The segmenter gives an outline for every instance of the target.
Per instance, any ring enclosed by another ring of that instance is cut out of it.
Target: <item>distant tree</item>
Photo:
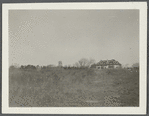
[[[23,65],[21,65],[20,69],[25,69],[25,66]]]
[[[13,68],[11,67],[16,68],[20,68],[20,65],[16,63],[13,64],[9,67]]]
[[[8,68],[13,69],[19,69],[20,68],[19,64],[15,64],[17,63],[13,64]]]
[[[47,67],[45,66],[43,66],[42,69],[47,69]]]
[[[75,67],[79,68],[80,66],[78,62],[77,61],[74,65],[74,67]]]
[[[10,69],[14,69],[17,68],[13,65],[12,65],[8,68]]]
[[[91,67],[91,65],[95,63],[95,60],[94,59],[90,59],[88,63],[88,66]]]
[[[88,60],[85,58],[83,58],[78,61],[78,62],[81,68],[82,67],[86,67],[88,64]]]
[[[68,64],[67,69],[71,69],[71,65],[69,65]]]
[[[67,69],[67,65],[66,65],[62,68]]]
[[[93,63],[94,65],[95,61],[94,59],[89,59],[89,60],[85,58],[80,59],[76,64],[75,62],[75,66],[82,68],[88,67],[89,68]]]
[[[139,68],[139,63],[135,63],[131,66],[134,68],[135,67]]]
[[[32,65],[28,65],[24,68],[28,70],[32,70],[36,69],[36,66]]]
[[[42,67],[38,65],[37,64],[36,68],[39,72],[40,71]]]

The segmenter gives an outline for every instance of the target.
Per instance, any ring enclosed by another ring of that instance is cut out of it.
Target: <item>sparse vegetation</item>
[[[85,68],[76,68],[66,69],[55,67],[48,68],[44,68],[39,71],[32,69],[28,70],[16,68],[9,68],[9,102],[10,107],[21,107],[19,106],[26,107],[63,107],[61,106],[70,107],[74,106],[78,107],[80,106],[84,107],[88,107],[95,106],[93,107],[106,106],[139,106],[139,72],[135,70],[131,71],[124,69],[113,69],[107,70],[109,69],[100,70]]]

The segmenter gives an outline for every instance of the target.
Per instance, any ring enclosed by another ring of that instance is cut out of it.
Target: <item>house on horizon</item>
[[[113,59],[111,60],[102,60],[100,61],[96,64],[91,65],[90,69],[91,68],[102,69],[109,69],[120,68],[121,66],[121,64],[117,61]]]

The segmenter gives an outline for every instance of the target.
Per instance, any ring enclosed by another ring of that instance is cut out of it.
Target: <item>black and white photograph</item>
[[[40,9],[40,5],[34,4],[25,5],[21,4],[12,5],[4,4],[2,8],[6,9],[3,14],[3,34],[3,49],[5,54],[3,57],[3,74],[2,87],[3,101],[3,107],[7,107],[13,113],[24,113],[20,111],[27,108],[30,108],[29,113],[37,113],[46,108],[57,108],[57,113],[60,108],[60,113],[68,113],[62,110],[63,108],[67,109],[72,108],[75,115],[75,108],[79,109],[84,108],[88,109],[113,108],[129,108],[127,109],[135,108],[139,111],[145,113],[146,93],[141,90],[146,88],[146,59],[145,55],[146,51],[147,30],[146,19],[142,21],[142,19],[147,17],[147,8],[145,3],[140,2],[141,7],[136,2],[136,9],[134,4],[128,3],[128,8],[113,7],[122,5],[122,3],[114,5],[112,4],[102,4],[103,8],[100,3],[95,4],[91,4],[91,8],[87,8],[90,4],[78,4],[73,3],[67,4],[45,4]],[[38,112],[32,111],[32,108],[39,108]],[[128,113],[135,113],[133,109]],[[112,8],[106,7],[111,5]],[[4,103],[4,99],[8,101]],[[8,112],[3,108],[4,112]],[[21,110],[17,110],[16,108],[20,108]],[[4,22],[4,16],[6,19]],[[94,113],[91,110],[90,113]]]

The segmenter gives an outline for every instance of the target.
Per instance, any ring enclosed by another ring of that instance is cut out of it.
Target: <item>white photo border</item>
[[[2,4],[2,113],[7,114],[146,114],[147,104],[147,2],[110,2],[102,3],[93,2],[89,3],[21,3]],[[8,68],[9,70],[9,65],[8,61],[9,57],[8,55],[9,51],[8,46],[9,48],[8,41],[8,16],[9,10],[98,10],[96,9],[114,10],[129,9],[127,10],[134,9],[138,9],[139,11],[139,31],[139,56],[140,68],[139,93],[139,107],[9,107],[9,77],[9,73]]]

